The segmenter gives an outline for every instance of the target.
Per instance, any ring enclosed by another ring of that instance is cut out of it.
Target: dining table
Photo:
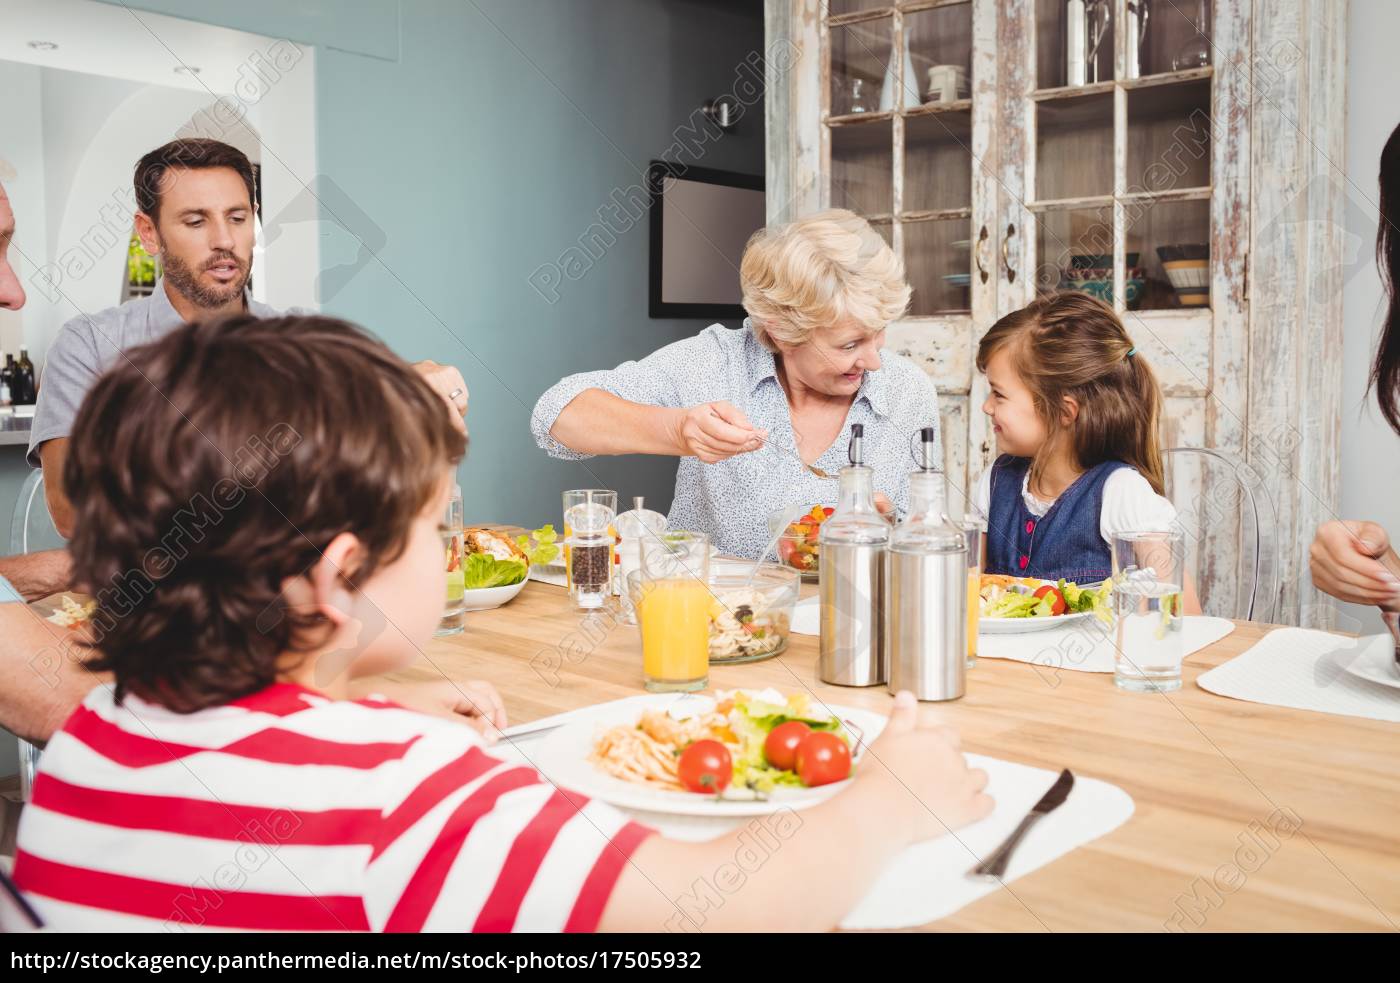
[[[1186,657],[1180,690],[1145,694],[1118,690],[1111,674],[1059,670],[983,657],[969,670],[963,698],[925,706],[960,733],[964,750],[1055,771],[1065,769],[1121,787],[1135,802],[1131,818],[1115,829],[921,929],[929,931],[1393,931],[1400,927],[1400,727],[1390,723],[1239,701],[1212,694],[1194,684],[1198,675],[1241,654],[1276,626],[1239,621],[1228,636]],[[532,581],[505,606],[466,614],[464,631],[427,642],[418,661],[389,677],[396,680],[487,680],[500,691],[512,726],[643,693],[640,634],[612,609],[579,610],[563,587]],[[817,679],[818,639],[793,633],[784,652],[763,662],[711,666],[709,685],[715,689],[805,691],[824,703],[887,711],[893,699],[885,686],[855,688],[826,685]]]

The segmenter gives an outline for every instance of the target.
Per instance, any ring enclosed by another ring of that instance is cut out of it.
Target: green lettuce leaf
[[[528,573],[527,565],[519,560],[499,560],[489,554],[477,553],[466,557],[463,567],[464,587],[468,590],[514,585],[525,580]]]
[[[559,548],[557,544],[557,534],[552,524],[546,524],[528,535],[523,534],[516,537],[516,543],[527,554],[529,565],[549,565],[559,554]]]

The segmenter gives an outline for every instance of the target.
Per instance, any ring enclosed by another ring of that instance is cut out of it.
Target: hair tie
[[[1129,350],[1126,357],[1131,358],[1137,351],[1136,345]]]

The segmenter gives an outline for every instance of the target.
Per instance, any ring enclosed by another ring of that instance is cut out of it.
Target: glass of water
[[[446,570],[446,594],[443,616],[434,635],[439,637],[461,633],[464,629],[465,604],[464,595],[464,559],[463,501],[460,486],[455,485],[446,510],[440,532],[444,551],[444,562]]]
[[[1184,646],[1182,612],[1182,592],[1184,581],[1185,537],[1179,532],[1127,532],[1114,535],[1112,548],[1113,596],[1116,629],[1115,682],[1119,688],[1136,692],[1167,692],[1180,689]]]

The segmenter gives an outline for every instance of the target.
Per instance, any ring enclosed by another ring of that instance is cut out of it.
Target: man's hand
[[[468,409],[469,395],[466,383],[458,369],[449,365],[442,365],[431,360],[414,363],[413,367],[424,379],[448,404],[454,424],[465,434],[467,430],[465,419]]]
[[[694,456],[708,464],[716,463],[759,448],[768,435],[766,431],[755,428],[742,411],[726,401],[717,401],[692,407],[679,411],[674,424],[674,441],[681,456]]]
[[[55,528],[64,539],[71,539],[74,525],[73,509],[64,492],[62,481],[69,437],[51,439],[42,443],[38,449],[44,476],[44,488],[46,503]]]
[[[64,549],[37,552],[0,558],[0,572],[26,600],[32,602],[71,587],[72,574],[69,553]]]

